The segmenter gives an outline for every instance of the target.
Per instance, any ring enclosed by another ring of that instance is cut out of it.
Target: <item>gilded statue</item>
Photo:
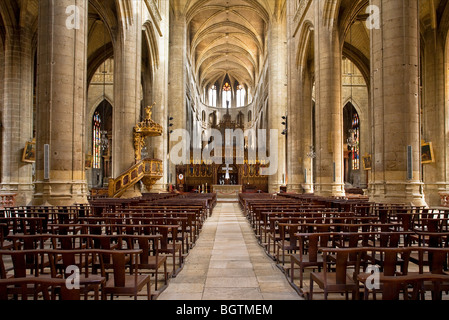
[[[145,109],[145,119],[147,120],[151,120],[152,118],[152,110],[155,105],[155,102],[153,105],[149,106],[148,105]]]

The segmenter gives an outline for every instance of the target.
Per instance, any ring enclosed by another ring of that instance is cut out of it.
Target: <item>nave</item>
[[[185,266],[176,278],[172,279],[167,289],[159,296],[158,300],[297,300],[301,299],[288,283],[281,270],[277,268],[276,263],[266,255],[262,247],[258,244],[250,225],[244,215],[237,202],[219,202],[215,208],[213,214],[205,223],[199,239],[195,246],[191,251],[185,261]]]

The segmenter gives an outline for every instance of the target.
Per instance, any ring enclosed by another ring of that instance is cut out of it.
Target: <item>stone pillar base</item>
[[[36,191],[32,203],[34,205],[64,206],[68,206],[78,204],[84,204],[88,203],[87,196],[87,181],[70,181],[72,182],[63,181],[57,182],[54,181],[50,182],[35,182]]]
[[[302,183],[303,192],[306,194],[311,194],[315,192],[314,187],[314,185],[310,183],[304,183],[303,185]]]
[[[288,184],[287,187],[288,192],[294,193],[303,194],[304,192],[303,186],[300,184]]]
[[[425,200],[423,190],[423,183],[419,182],[383,182],[379,183],[370,183],[369,188],[369,195],[370,201],[381,203],[400,203],[408,205],[423,206],[428,206]]]
[[[271,193],[276,193],[280,192],[280,187],[284,185],[282,184],[277,183],[273,184],[269,184],[268,187],[268,192]]]
[[[344,186],[343,184],[335,183],[323,183],[315,185],[315,195],[321,196],[324,197],[343,197],[347,194],[345,192]]]

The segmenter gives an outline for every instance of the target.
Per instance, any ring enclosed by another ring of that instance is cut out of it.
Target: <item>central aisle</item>
[[[259,245],[249,224],[241,212],[238,203],[218,203],[212,216],[207,219],[196,245],[190,252],[185,261],[185,266],[176,278],[171,279],[168,288],[160,294],[158,300],[302,300],[291,287],[282,273]]]

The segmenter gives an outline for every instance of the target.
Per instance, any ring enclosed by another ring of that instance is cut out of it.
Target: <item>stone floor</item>
[[[159,295],[158,300],[298,300],[302,299],[292,288],[274,261],[267,256],[262,248],[258,243],[248,222],[242,213],[237,202],[217,203],[212,216],[208,218],[194,248],[190,250],[182,270],[176,277],[171,279],[168,287]]]

